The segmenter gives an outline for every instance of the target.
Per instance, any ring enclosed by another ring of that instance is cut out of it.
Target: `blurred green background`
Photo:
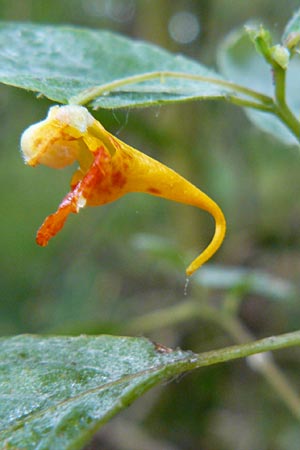
[[[35,244],[35,232],[46,216],[54,210],[67,191],[72,170],[55,171],[44,167],[34,169],[24,166],[19,150],[20,135],[27,126],[44,118],[51,102],[21,90],[0,86],[1,143],[0,188],[2,192],[0,282],[0,335],[23,333],[58,333],[65,334],[98,333],[129,334],[144,335],[173,347],[178,346],[200,352],[235,342],[215,322],[191,320],[160,328],[154,324],[144,329],[137,319],[148,313],[194,298],[218,306],[235,297],[240,301],[239,316],[245,326],[258,338],[299,328],[300,309],[297,295],[300,266],[299,148],[285,146],[255,128],[238,108],[223,102],[202,102],[126,111],[98,111],[95,116],[122,140],[169,165],[202,189],[221,205],[227,218],[228,231],[225,243],[202,276],[192,278],[185,293],[185,267],[205,246],[213,234],[213,222],[207,214],[198,210],[142,194],[131,194],[110,205],[85,210],[70,219],[61,233],[44,249]],[[204,369],[181,380],[151,392],[101,431],[90,445],[90,449],[239,450],[299,450],[300,435],[298,423],[262,377],[241,361],[222,366]],[[254,18],[259,18],[276,33],[280,32],[300,2],[296,1],[275,2],[271,0],[244,2],[237,0],[51,0],[0,0],[0,20],[29,21],[107,29],[157,44],[174,52],[180,52],[215,68],[217,45],[229,31]],[[276,353],[276,359],[299,390],[300,353],[294,350]],[[250,289],[245,281],[229,282],[236,269],[255,271],[262,289]],[[260,273],[286,280],[277,286],[272,279],[259,279]]]

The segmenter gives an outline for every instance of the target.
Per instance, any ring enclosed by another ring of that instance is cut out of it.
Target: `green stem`
[[[145,333],[158,328],[163,328],[167,326],[171,326],[196,317],[218,323],[233,339],[244,347],[250,341],[254,339],[250,332],[243,325],[240,320],[226,310],[218,310],[211,306],[199,303],[194,300],[189,300],[180,304],[147,314],[131,321],[126,328],[127,332],[143,331]],[[264,357],[253,359],[249,358],[249,362],[252,368],[263,375],[266,380],[273,388],[296,418],[300,420],[300,400],[297,394],[276,364],[272,359],[270,354],[268,357]],[[274,340],[274,348],[265,348],[263,352],[277,349],[277,345],[290,346],[289,342],[293,345],[300,345],[300,332],[285,334],[286,340],[282,341],[282,336],[276,336],[263,341],[269,345],[271,340]],[[248,356],[259,352],[248,353],[238,357]],[[236,350],[242,346],[235,346]]]
[[[69,103],[83,105],[90,102],[101,95],[105,95],[118,88],[137,83],[158,78],[163,82],[165,78],[175,78],[193,80],[195,81],[211,83],[222,86],[256,99],[265,104],[272,104],[272,99],[268,96],[262,94],[245,87],[232,82],[221,79],[193,74],[183,73],[185,72],[160,71],[154,71],[156,72],[151,72],[127,77],[104,84],[86,89],[81,92],[77,95],[70,98]]]
[[[273,73],[275,89],[275,97],[277,105],[284,108],[286,107],[286,71],[282,68],[276,65],[277,66],[273,66]]]
[[[284,110],[281,106],[279,109],[279,107],[275,109],[275,113],[279,118],[287,127],[297,139],[299,142],[300,138],[300,123],[288,107],[284,108]]]
[[[180,367],[180,372],[181,372],[211,365],[230,361],[251,356],[257,354],[286,348],[294,346],[300,346],[300,331],[295,331],[295,332],[269,337],[245,344],[232,346],[217,350],[210,351],[199,354],[193,354],[188,361],[174,363]],[[299,418],[300,414],[298,414]]]
[[[87,104],[99,96],[108,94],[112,91],[125,86],[159,78],[163,84],[164,78],[186,79],[201,82],[206,82],[221,86],[257,100],[257,102],[253,102],[230,94],[226,97],[229,101],[239,106],[248,107],[263,111],[272,113],[280,119],[295,136],[299,141],[300,137],[300,123],[286,104],[285,94],[286,84],[285,79],[286,75],[286,71],[281,67],[276,64],[272,66],[274,75],[275,93],[275,101],[270,97],[241,85],[222,79],[181,72],[163,71],[157,71],[131,76],[93,87],[84,90],[77,95],[70,98],[68,103],[82,105]]]
[[[286,102],[286,71],[281,67],[277,65],[273,65],[273,72],[275,88],[275,93],[274,112],[287,127],[295,136],[300,141],[300,123],[292,112],[288,106]]]
[[[234,96],[228,96],[227,99],[232,103],[239,106],[251,108],[271,113],[277,116],[294,135],[300,141],[300,123],[292,112],[288,106],[286,102],[286,71],[281,67],[277,65],[272,65],[273,70],[275,90],[274,101],[267,103],[262,103],[249,101],[245,99]]]
[[[265,104],[257,102],[250,101],[237,96],[229,95],[226,98],[229,102],[235,105],[254,109],[260,110],[264,112],[274,113],[274,105],[270,104]]]
[[[159,78],[163,84],[164,78],[186,79],[201,82],[206,82],[221,86],[257,100],[257,102],[253,102],[230,94],[226,97],[229,101],[239,106],[252,108],[266,112],[272,113],[280,119],[295,136],[299,141],[300,137],[300,123],[286,104],[285,95],[285,70],[277,66],[273,66],[275,89],[275,101],[270,97],[241,85],[222,79],[181,72],[163,71],[157,71],[131,76],[100,85],[89,88],[84,90],[77,95],[70,98],[68,103],[73,104],[83,105],[88,103],[100,96],[109,94],[112,91],[125,86]]]
[[[248,357],[248,362],[252,369],[262,374],[266,380],[273,388],[277,394],[296,418],[300,421],[300,399],[298,395],[275,362],[274,362],[271,354],[264,355],[258,355],[259,357],[255,355]],[[244,344],[254,339],[253,335],[245,328],[239,319],[233,316],[228,315],[219,320],[216,316],[218,322],[236,342]]]

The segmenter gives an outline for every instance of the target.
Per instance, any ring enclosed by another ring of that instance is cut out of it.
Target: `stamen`
[[[72,186],[72,191],[65,196],[58,208],[56,212],[47,217],[37,232],[36,241],[39,246],[47,246],[49,240],[57,234],[63,227],[70,213],[78,213],[80,209],[85,206],[88,199],[96,184],[101,182],[106,173],[102,164],[104,165],[107,160],[108,153],[104,147],[100,147],[94,154],[94,161],[87,173],[75,186]]]
[[[43,223],[39,229],[36,236],[36,241],[38,245],[43,246],[47,246],[49,240],[57,234],[63,227],[68,216],[72,212],[77,214],[77,203],[76,194],[75,190],[72,192],[68,193],[59,206],[58,210],[54,213],[48,216]]]

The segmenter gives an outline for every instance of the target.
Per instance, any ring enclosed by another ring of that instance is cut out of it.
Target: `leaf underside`
[[[6,84],[34,91],[58,103],[68,103],[71,98],[86,89],[129,77],[151,72],[164,71],[181,72],[216,78],[223,78],[199,63],[183,56],[170,53],[154,45],[123,37],[115,33],[67,26],[49,26],[26,23],[2,23],[0,25],[0,81]],[[151,105],[163,103],[206,98],[223,98],[229,90],[211,83],[165,77],[158,77],[153,80],[127,85],[99,97],[92,102],[92,107],[115,108]]]
[[[221,71],[227,77],[235,82],[272,97],[274,88],[273,84],[271,68],[257,52],[244,28],[231,32],[220,47],[218,55],[218,60]],[[282,142],[289,145],[300,145],[296,138],[277,117],[269,113],[262,112],[254,109],[247,108],[245,111],[250,120],[260,129],[274,136]],[[297,55],[290,62],[287,74],[287,101],[292,111],[298,116],[300,109],[300,95],[299,84],[300,60]]]
[[[289,21],[286,26],[282,36],[282,42],[286,44],[288,44],[289,40],[297,39],[297,43],[299,44],[300,30],[300,9],[296,10],[293,16]]]

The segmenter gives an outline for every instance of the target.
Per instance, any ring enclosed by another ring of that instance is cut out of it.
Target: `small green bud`
[[[279,44],[276,45],[270,48],[270,53],[272,60],[278,64],[281,68],[285,70],[287,69],[290,58],[290,54],[289,50],[285,47]]]
[[[264,56],[264,57],[269,64],[272,64],[271,48],[272,42],[271,36],[268,30],[265,29],[261,24],[258,28],[258,26],[252,26],[246,26],[245,28],[250,38],[254,44],[257,51]]]

